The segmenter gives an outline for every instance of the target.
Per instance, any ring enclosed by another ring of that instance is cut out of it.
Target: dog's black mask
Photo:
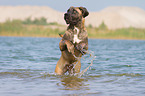
[[[76,25],[77,23],[82,21],[82,16],[84,18],[89,15],[89,13],[86,8],[82,7],[71,7],[66,11],[68,12],[64,14],[64,18],[67,24],[69,24]],[[82,13],[81,15],[76,9],[79,9]]]

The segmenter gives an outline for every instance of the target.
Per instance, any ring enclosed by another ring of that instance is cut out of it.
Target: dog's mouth
[[[76,25],[80,20],[81,22],[81,18],[80,17],[73,14],[71,14],[65,13],[64,16],[64,18],[67,24],[69,24]]]

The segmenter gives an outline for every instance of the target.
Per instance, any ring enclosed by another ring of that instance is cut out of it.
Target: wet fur
[[[69,24],[67,30],[64,35],[59,35],[63,38],[62,39],[59,44],[59,47],[61,52],[61,56],[58,62],[57,63],[55,71],[57,74],[61,75],[67,72],[68,70],[69,74],[72,74],[80,72],[81,64],[80,59],[77,59],[73,56],[80,57],[85,54],[84,50],[88,50],[88,35],[84,25],[85,20],[84,18],[89,15],[89,14],[86,8],[82,7],[71,7],[66,11],[68,12],[64,14],[64,18],[67,24]],[[78,39],[80,40],[80,42],[74,43],[74,36],[76,33],[75,27],[76,29],[77,27],[79,31],[78,35]]]

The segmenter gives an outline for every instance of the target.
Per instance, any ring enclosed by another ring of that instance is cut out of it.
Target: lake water
[[[59,44],[60,38],[44,38],[12,37],[0,37],[0,96],[59,96],[145,96],[145,41],[127,40],[109,40],[93,39],[89,39],[89,51],[93,51],[96,57],[93,62],[93,66],[90,67],[87,72],[84,73],[81,77],[64,75],[62,76],[55,75],[54,71],[56,64],[60,57]],[[88,67],[90,65],[92,58],[87,54],[82,59],[82,66],[81,71]]]

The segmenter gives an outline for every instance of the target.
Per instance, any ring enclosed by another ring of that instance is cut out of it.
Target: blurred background
[[[59,37],[57,33],[62,33],[62,35],[65,31],[67,26],[63,18],[64,18],[64,14],[70,6],[82,6],[87,8],[90,13],[90,15],[86,18],[86,22],[85,24],[87,28],[88,32],[89,38],[113,39],[145,39],[145,5],[144,7],[145,1],[143,0],[138,0],[140,1],[134,0],[78,0],[30,0],[0,0],[0,36],[12,36],[33,37]]]
[[[0,85],[0,92],[1,96],[70,96],[145,96],[145,0],[0,0]],[[64,20],[64,14],[70,6],[82,6],[87,8],[90,14],[86,19],[85,25],[87,29],[89,38],[88,42],[89,50],[88,54],[84,55],[81,60],[81,77],[67,75],[59,76],[54,73],[55,67],[61,55],[59,48],[59,43],[61,39],[58,34],[60,33],[63,34],[67,30],[67,25]],[[93,65],[87,70],[86,72],[86,68],[91,65]],[[34,38],[39,37],[41,38]],[[120,39],[122,40],[115,40]]]

